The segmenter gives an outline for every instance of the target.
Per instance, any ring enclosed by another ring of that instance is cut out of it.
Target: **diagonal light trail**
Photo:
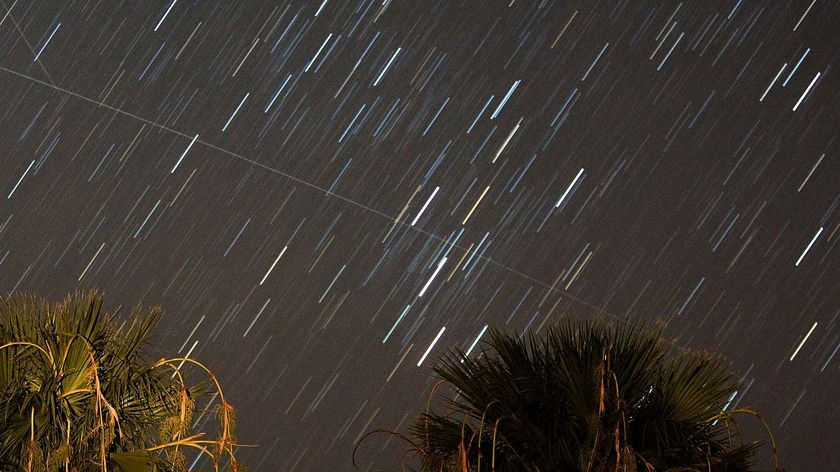
[[[120,108],[86,96],[68,89],[36,78],[0,65],[1,71],[32,82],[104,108],[174,134],[191,140],[195,139],[195,144],[200,144],[224,154],[290,180],[361,209],[368,211],[395,223],[414,230],[445,243],[447,239],[434,233],[415,227],[390,215],[328,189],[232,151],[200,139],[193,135],[175,129]],[[563,289],[559,289],[509,266],[482,255],[479,259],[484,260],[493,265],[525,279],[542,287],[563,295],[575,301],[617,319],[617,315],[607,312],[605,307],[589,302]],[[455,245],[459,249],[466,251],[465,247]]]

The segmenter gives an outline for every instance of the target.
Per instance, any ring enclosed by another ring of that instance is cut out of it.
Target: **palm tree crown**
[[[661,338],[661,328],[649,329],[641,325],[604,323],[599,321],[576,323],[568,321],[550,329],[541,340],[534,336],[518,337],[493,329],[480,355],[470,358],[458,349],[443,358],[433,370],[453,388],[447,415],[427,410],[413,426],[416,449],[420,454],[425,471],[648,471],[749,471],[758,443],[741,443],[730,429],[731,418],[724,408],[733,400],[739,385],[722,358],[678,348]]]
[[[167,471],[186,470],[183,450],[188,448],[207,453],[219,469],[216,459],[226,455],[234,466],[230,430],[232,410],[222,396],[220,436],[216,441],[191,433],[196,399],[208,389],[205,384],[187,387],[177,362],[188,361],[203,367],[190,359],[165,359],[150,363],[141,348],[148,340],[160,315],[159,309],[144,313],[137,310],[128,325],[117,326],[116,315],[102,310],[102,297],[96,292],[69,297],[62,303],[52,304],[31,296],[10,296],[0,301],[0,470],[51,471]]]

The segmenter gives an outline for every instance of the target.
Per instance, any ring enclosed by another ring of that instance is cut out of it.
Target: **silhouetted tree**
[[[434,368],[442,383],[453,387],[447,401],[450,410],[444,414],[426,411],[413,426],[413,441],[425,471],[575,471],[598,472],[616,471],[725,472],[751,471],[759,443],[742,441],[731,415],[735,413],[752,413],[749,409],[726,410],[740,386],[722,357],[678,348],[662,338],[661,328],[649,329],[643,325],[567,321],[548,330],[541,339],[531,335],[520,337],[492,329],[481,353],[468,358],[458,349],[445,356]]]

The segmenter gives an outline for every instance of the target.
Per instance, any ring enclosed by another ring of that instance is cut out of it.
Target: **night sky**
[[[426,401],[433,381],[428,365],[452,346],[469,350],[490,323],[521,333],[538,331],[565,316],[598,313],[610,319],[669,320],[667,334],[685,345],[724,353],[746,377],[732,405],[757,407],[777,434],[783,464],[791,470],[832,470],[840,460],[840,355],[840,254],[840,147],[839,6],[835,1],[545,1],[317,0],[296,2],[169,0],[117,1],[1,0],[0,53],[0,291],[26,290],[56,299],[78,289],[101,288],[111,306],[161,305],[165,313],[153,352],[196,356],[214,369],[239,413],[239,441],[260,446],[241,450],[238,457],[253,470],[311,471],[350,470],[353,445],[364,432],[381,427],[404,432]],[[362,468],[398,470],[403,443],[382,434],[364,442],[357,459]]]

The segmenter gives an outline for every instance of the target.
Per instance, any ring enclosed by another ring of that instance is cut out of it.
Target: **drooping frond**
[[[224,437],[224,451],[210,451],[209,445],[218,441],[201,438],[192,430],[196,399],[207,391],[203,384],[187,385],[183,374],[166,361],[151,362],[143,349],[160,317],[160,310],[134,310],[127,325],[118,325],[116,313],[104,311],[102,295],[92,292],[71,296],[59,303],[50,303],[29,295],[13,295],[0,300],[0,463],[33,471],[60,470],[93,471],[107,467],[112,470],[155,470],[166,471],[185,470],[183,448],[207,449],[213,459],[228,456],[233,468],[232,409],[226,404],[227,413],[219,428]]]

